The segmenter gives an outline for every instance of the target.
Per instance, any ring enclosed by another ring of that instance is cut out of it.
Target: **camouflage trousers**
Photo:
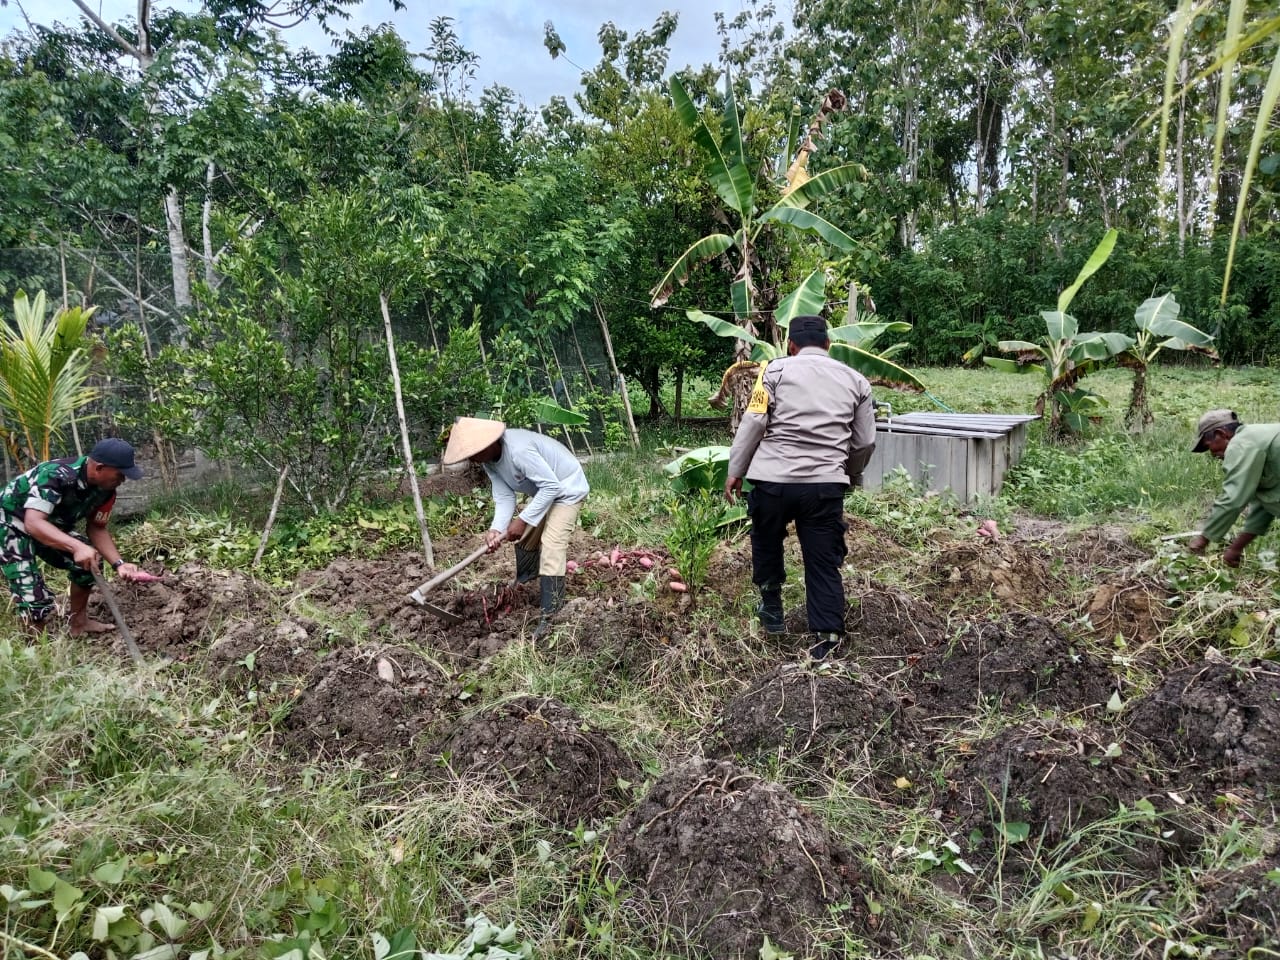
[[[71,583],[86,588],[94,587],[93,574],[76,565],[71,554],[52,548],[9,526],[0,526],[0,569],[6,580],[18,612],[26,620],[33,623],[43,623],[55,609],[55,599],[48,589],[36,562],[38,558],[53,567],[65,570]],[[88,543],[87,538],[77,533],[70,533],[73,538]]]

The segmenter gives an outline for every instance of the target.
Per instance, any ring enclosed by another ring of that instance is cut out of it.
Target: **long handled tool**
[[[487,544],[482,544],[464,559],[425,582],[412,592],[409,596],[414,602],[424,607],[434,615],[450,623],[460,623],[464,619],[449,611],[427,601],[424,596],[436,587],[448,581],[489,551]]]
[[[113,592],[108,585],[100,570],[95,567],[92,572],[96,585],[107,604],[128,652],[135,665],[144,666],[143,658],[131,632],[123,617]]]

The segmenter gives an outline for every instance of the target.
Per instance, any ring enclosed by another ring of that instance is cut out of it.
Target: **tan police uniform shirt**
[[[804,347],[793,356],[772,360],[761,374],[732,444],[728,469],[729,476],[752,480],[792,483],[849,483],[860,477],[875,447],[875,426],[871,387],[866,378],[819,347]]]

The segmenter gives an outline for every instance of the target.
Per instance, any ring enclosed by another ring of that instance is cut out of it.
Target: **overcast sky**
[[[362,27],[391,22],[412,51],[419,52],[427,47],[429,21],[438,16],[451,16],[462,46],[480,56],[473,94],[494,82],[511,88],[531,107],[541,106],[554,94],[570,96],[579,89],[580,71],[567,60],[592,68],[601,54],[595,37],[601,23],[610,20],[630,35],[651,29],[657,16],[666,9],[679,14],[679,25],[670,43],[669,72],[684,66],[718,62],[719,44],[713,15],[718,9],[731,17],[742,9],[745,0],[628,0],[619,4],[589,0],[406,0],[406,10],[394,12],[390,0],[368,0],[348,8],[352,15],[343,28],[357,33]],[[73,22],[82,16],[72,0],[10,0],[0,10],[0,37],[25,26],[19,3],[34,23]],[[285,32],[286,39],[295,46],[306,46],[326,55],[331,52],[328,39],[314,24],[304,24]],[[136,0],[89,0],[108,22],[132,21],[137,9]],[[567,55],[553,61],[543,45],[543,25],[551,19],[567,47]],[[200,4],[192,0],[157,0],[156,6],[196,10]]]

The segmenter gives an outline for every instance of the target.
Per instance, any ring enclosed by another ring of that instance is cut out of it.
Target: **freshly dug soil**
[[[305,682],[304,689],[285,720],[284,747],[296,756],[309,760],[347,759],[381,770],[402,768],[414,762],[414,740],[428,733],[455,709],[452,687],[442,670],[417,652],[398,646],[374,644],[359,648],[339,650],[320,662]]]
[[[1131,706],[1130,731],[1147,739],[1165,760],[1178,767],[1181,776],[1195,785],[1224,786],[1245,783],[1261,787],[1274,785],[1280,776],[1280,667],[1270,660],[1236,664],[1218,662],[1197,664],[1171,672],[1160,687]]]
[[[1065,712],[1104,707],[1116,685],[1108,667],[1077,651],[1046,619],[1016,612],[994,621],[969,625],[948,647],[927,652],[915,665],[911,685],[920,711],[927,716],[970,716],[978,698],[989,698],[1010,709],[1028,703]]]
[[[538,611],[539,597],[537,581],[515,587],[513,562],[509,549],[478,559],[455,578],[428,595],[429,601],[465,619],[463,623],[448,625],[409,598],[411,592],[432,576],[417,554],[399,553],[372,560],[348,559],[336,560],[322,571],[302,574],[297,585],[307,598],[337,616],[360,616],[372,630],[385,632],[401,640],[436,649],[456,665],[466,665],[496,653],[521,634]],[[475,538],[461,538],[436,545],[439,566],[456,560],[475,547]]]
[[[1101,640],[1113,641],[1118,635],[1132,648],[1157,640],[1165,626],[1172,620],[1172,611],[1166,604],[1172,593],[1154,581],[1146,578],[1124,577],[1104,582],[1097,587],[1089,597],[1085,611],[1094,632]]]
[[[1252,948],[1261,947],[1274,951],[1280,950],[1280,884],[1267,875],[1280,869],[1280,856],[1273,854],[1265,860],[1222,875],[1200,877],[1197,881],[1205,896],[1207,917],[1201,925],[1206,931],[1222,936],[1237,944],[1238,956],[1245,956]]]
[[[646,893],[653,909],[668,927],[682,930],[716,960],[757,958],[765,936],[781,948],[806,956],[837,949],[838,940],[824,942],[813,927],[836,906],[847,907],[839,915],[842,928],[866,933],[869,883],[859,864],[861,856],[835,842],[819,819],[797,803],[789,793],[728,762],[694,759],[661,776],[642,803],[625,816],[609,838],[608,853],[618,869]]]
[[[857,657],[860,664],[873,673],[882,676],[900,669],[910,659],[941,646],[947,638],[946,620],[928,601],[916,598],[899,590],[884,588],[861,591],[851,598],[846,619],[846,648],[850,656]]]
[[[874,788],[877,780],[891,780],[902,775],[914,734],[906,728],[896,697],[877,681],[845,662],[818,672],[800,664],[785,664],[758,678],[749,689],[732,699],[724,708],[708,748],[712,757],[735,758],[755,766],[780,762],[798,762],[810,769],[845,779],[867,778]]]
[[[205,649],[215,631],[228,621],[270,622],[273,602],[269,590],[244,574],[212,570],[196,564],[187,564],[174,571],[169,571],[160,582],[137,584],[115,579],[110,585],[125,620],[141,651],[181,660]],[[90,615],[105,622],[113,623],[111,612],[97,590],[93,593],[90,605]],[[102,635],[109,641],[115,634]]]
[[[565,826],[591,822],[617,812],[629,801],[631,784],[638,780],[639,769],[604,732],[593,729],[569,707],[552,699],[520,697],[492,708],[459,724],[426,751],[443,759],[443,766],[459,779],[478,777],[509,790],[555,822]]]
[[[1040,550],[1009,541],[963,540],[946,544],[929,563],[929,576],[935,590],[930,596],[938,603],[974,602],[988,596],[1007,608],[1033,611],[1042,610],[1061,586],[1048,570]]]
[[[346,645],[342,638],[336,637],[314,620],[303,617],[285,617],[275,622],[238,621],[232,624],[214,643],[208,652],[205,668],[206,674],[236,689],[255,688],[262,690],[305,677],[315,666],[319,658],[327,648]]]
[[[1029,850],[1041,836],[1050,846],[1064,840],[1074,828],[1111,816],[1122,802],[1130,808],[1138,800],[1149,796],[1159,800],[1159,786],[1150,782],[1133,751],[1120,742],[1118,755],[1107,757],[1107,749],[1114,739],[1114,731],[1092,726],[1077,729],[1055,721],[1037,721],[1007,729],[991,739],[970,745],[949,780],[943,803],[945,815],[954,822],[959,836],[976,830],[983,835],[981,850],[992,853],[997,849],[1001,819],[1005,824],[1024,823],[1030,827],[1030,837],[1010,849]]]

